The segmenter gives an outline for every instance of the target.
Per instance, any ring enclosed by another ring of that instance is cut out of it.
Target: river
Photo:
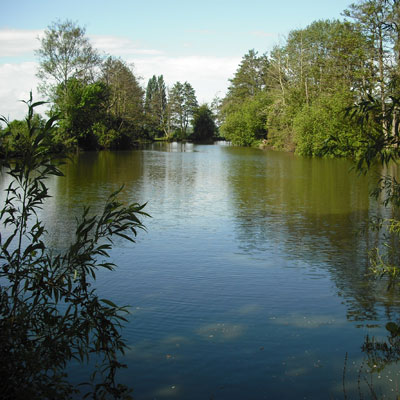
[[[111,256],[118,266],[116,271],[99,273],[96,286],[101,295],[121,305],[131,305],[131,314],[123,334],[131,348],[123,360],[129,366],[119,374],[120,381],[133,387],[135,399],[327,399],[360,398],[359,385],[365,398],[372,398],[364,378],[370,380],[378,397],[395,398],[399,381],[397,366],[390,366],[384,371],[368,374],[367,354],[360,349],[367,336],[387,337],[386,322],[396,320],[400,304],[398,296],[386,291],[384,284],[369,275],[367,248],[374,245],[375,236],[366,230],[369,218],[382,211],[369,196],[374,180],[374,176],[357,176],[348,160],[306,159],[292,154],[228,146],[222,143],[214,145],[164,144],[157,143],[138,150],[119,152],[82,153],[63,167],[66,177],[49,180],[52,195],[42,216],[49,231],[49,243],[56,248],[68,242],[83,205],[90,205],[93,212],[98,212],[111,192],[125,184],[121,197],[126,202],[148,202],[144,210],[152,216],[144,220],[147,231],[140,231],[135,245],[118,239]]]

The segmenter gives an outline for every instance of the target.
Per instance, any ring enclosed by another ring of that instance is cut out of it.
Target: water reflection
[[[193,152],[195,147],[196,146],[192,143],[188,142],[168,142],[160,141],[162,142],[157,142],[149,144],[143,145],[142,148],[147,150],[149,149],[158,151],[173,152],[177,153],[182,152]]]
[[[224,148],[223,150],[231,155],[228,159],[230,197],[235,215],[235,228],[239,246],[244,253],[252,255],[283,253],[288,257],[300,260],[309,268],[315,271],[321,268],[327,270],[338,289],[338,294],[343,297],[347,307],[347,319],[355,321],[378,321],[383,307],[386,314],[399,309],[399,299],[389,298],[381,284],[370,275],[367,253],[368,249],[376,244],[377,236],[368,229],[368,222],[371,216],[381,211],[369,194],[375,182],[375,177],[358,176],[351,168],[351,163],[344,160],[308,159],[286,154],[268,152],[268,155],[253,149]]]
[[[365,223],[372,214],[381,211],[369,197],[372,181],[350,171],[351,164],[343,160],[309,160],[289,154],[221,146],[194,146],[190,144],[156,143],[138,151],[89,153],[81,154],[65,166],[66,178],[50,180],[52,198],[45,207],[43,217],[50,232],[49,242],[56,248],[65,245],[72,234],[76,218],[85,204],[98,213],[110,193],[125,184],[122,197],[125,201],[148,202],[145,210],[153,216],[145,222],[149,232],[140,236],[137,247],[117,242],[113,255],[120,269],[110,277],[99,276],[98,289],[117,303],[133,305],[132,319],[125,332],[132,349],[127,355],[128,370],[122,373],[123,382],[134,385],[138,399],[153,398],[161,393],[167,398],[208,398],[213,394],[218,398],[320,398],[321,392],[341,399],[344,354],[349,350],[351,360],[361,360],[360,347],[367,331],[374,335],[398,310],[398,294],[388,294],[368,273],[366,251],[377,239]],[[357,370],[349,379],[357,383]]]
[[[124,189],[120,197],[125,203],[138,201],[136,194],[130,191],[127,184],[133,184],[141,178],[143,171],[143,161],[140,152],[87,152],[75,155],[61,168],[65,176],[61,178],[53,177],[49,179],[50,193],[53,197],[52,201],[47,202],[45,210],[41,216],[48,230],[51,247],[59,248],[72,241],[76,225],[76,219],[81,216],[84,207],[90,207],[93,214],[100,214],[107,199],[113,192],[125,185]]]
[[[392,211],[379,206],[377,202],[371,200],[370,193],[376,182],[376,171],[368,177],[356,175],[349,163],[332,160],[305,159],[289,155],[270,153],[265,158],[256,151],[249,149],[245,166],[236,164],[234,157],[229,166],[231,184],[227,186],[232,190],[232,204],[236,205],[236,228],[242,251],[248,254],[256,254],[266,252],[284,252],[290,257],[304,261],[311,267],[323,268],[328,271],[346,305],[348,320],[357,322],[357,327],[365,327],[376,335],[382,334],[381,323],[399,315],[399,294],[386,290],[384,282],[377,281],[376,277],[371,275],[367,256],[368,249],[377,245],[379,237],[368,229],[369,220],[373,216],[387,216]],[[367,336],[362,346],[367,358],[356,363],[354,372],[368,378],[371,383],[367,385],[363,382],[367,395],[377,398],[388,393],[398,393],[397,386],[399,375],[397,368],[390,368],[400,360],[400,329],[397,324],[390,322],[385,327],[389,332],[385,339]],[[344,325],[345,321],[338,321],[328,316],[310,318],[296,314],[273,319],[276,323],[299,328],[318,329],[324,324],[338,326],[338,322]],[[305,373],[304,368],[291,370],[295,375]],[[241,150],[229,148],[224,150],[234,154]],[[357,388],[360,398],[364,397],[358,384]]]
[[[400,359],[400,327],[398,323],[388,322],[385,327],[387,336],[383,338],[379,338],[366,336],[362,349],[367,355],[368,364],[369,368],[377,372],[381,372],[388,366],[399,361]]]

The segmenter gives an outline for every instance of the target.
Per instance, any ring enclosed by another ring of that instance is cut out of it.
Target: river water
[[[368,355],[361,349],[367,335],[386,338],[385,323],[396,320],[400,304],[397,295],[387,292],[384,284],[369,275],[367,248],[374,246],[375,234],[365,231],[370,217],[383,211],[368,197],[374,181],[374,176],[358,176],[349,161],[301,158],[291,154],[228,146],[224,144],[204,145],[170,143],[152,145],[139,150],[120,152],[82,153],[64,167],[66,177],[49,180],[51,198],[42,216],[49,231],[49,243],[56,248],[68,242],[83,205],[90,205],[93,212],[98,212],[111,192],[125,184],[121,197],[126,202],[147,202],[145,210],[152,216],[144,220],[147,231],[140,231],[135,245],[118,239],[111,256],[118,266],[116,272],[99,272],[97,286],[100,295],[122,305],[131,305],[131,314],[123,332],[130,348],[123,360],[129,367],[118,375],[122,382],[133,387],[135,399],[304,399],[361,398],[372,398],[370,385],[378,397],[393,398],[398,394],[398,367],[394,364],[381,371],[369,374]],[[80,379],[85,369],[79,369]]]

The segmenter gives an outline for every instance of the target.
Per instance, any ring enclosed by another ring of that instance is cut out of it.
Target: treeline
[[[58,116],[58,123],[52,128],[50,136],[46,138],[54,152],[62,151],[78,148],[87,150],[96,149],[127,149],[137,142],[164,138],[168,140],[185,140],[210,141],[217,133],[214,115],[207,104],[199,106],[194,89],[189,82],[176,82],[171,88],[167,87],[162,76],[153,76],[149,81],[145,90],[141,87],[139,79],[134,73],[132,67],[123,60],[112,56],[101,57],[97,50],[93,48],[85,34],[85,30],[70,21],[57,21],[48,27],[36,53],[39,59],[39,69],[37,75],[40,80],[40,90],[50,103],[49,117]],[[19,153],[22,147],[26,145],[26,122],[14,120],[6,127],[8,135],[0,142],[0,152]],[[43,127],[44,119],[37,113],[32,120],[38,127]]]
[[[305,28],[291,31],[284,43],[261,55],[252,49],[245,55],[232,79],[224,99],[199,106],[194,89],[189,82],[177,82],[168,89],[162,75],[152,77],[143,89],[131,66],[120,58],[99,56],[85,35],[85,30],[70,21],[56,22],[48,27],[38,49],[40,90],[50,102],[50,117],[56,115],[60,117],[49,138],[54,151],[76,148],[89,149],[123,149],[131,147],[135,142],[155,139],[209,141],[219,135],[236,145],[247,146],[260,144],[309,156],[320,156],[324,154],[327,140],[333,136],[340,145],[335,148],[335,156],[357,155],[365,150],[366,132],[373,132],[376,124],[381,124],[384,131],[395,130],[399,122],[400,108],[392,101],[400,95],[400,2],[396,0],[361,0],[342,12],[346,19],[316,21]],[[0,151],[17,152],[24,143],[23,122],[14,120],[9,127],[9,134],[0,144]],[[374,101],[377,117],[370,119],[368,130],[355,118],[348,118],[350,107],[362,104],[365,99],[367,105]],[[36,124],[44,124],[39,116],[35,116]]]
[[[269,54],[258,55],[254,50],[249,51],[243,58],[233,78],[227,94],[221,105],[221,134],[236,145],[250,145],[261,143],[274,148],[293,150],[302,155],[319,156],[323,154],[326,140],[334,136],[342,146],[336,151],[336,155],[355,155],[365,142],[365,130],[355,118],[347,118],[346,113],[353,105],[362,103],[363,99],[377,99],[383,111],[391,106],[393,96],[398,96],[400,87],[399,75],[400,51],[400,6],[397,0],[364,0],[350,6],[343,13],[345,20],[327,20],[314,22],[305,28],[291,31],[283,45],[275,46]],[[395,111],[393,125],[398,124]]]

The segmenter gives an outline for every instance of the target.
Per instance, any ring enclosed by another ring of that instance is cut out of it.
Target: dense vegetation
[[[296,97],[303,100],[302,108],[295,108],[290,126],[297,152],[306,155],[320,155],[327,154],[335,156],[351,155],[357,160],[356,167],[359,172],[367,172],[373,165],[381,174],[372,195],[387,208],[387,216],[377,215],[369,221],[371,229],[379,232],[379,239],[369,253],[371,270],[377,277],[386,279],[388,290],[398,291],[400,278],[400,250],[399,246],[400,226],[399,208],[400,204],[400,186],[396,164],[400,159],[400,123],[399,119],[400,101],[400,3],[396,0],[364,0],[350,6],[343,14],[354,22],[334,22],[314,23],[305,30],[309,33],[318,26],[332,27],[319,33],[328,33],[345,32],[342,28],[346,26],[349,34],[336,43],[343,47],[339,53],[333,52],[332,72],[337,72],[331,79],[321,80],[327,86],[319,92],[314,85],[325,73],[330,48],[318,45],[312,54],[318,54],[317,49],[324,49],[321,61],[316,58],[310,66],[317,66],[317,76],[308,82],[303,68],[303,96]],[[388,365],[398,364],[400,355],[400,321],[398,315],[389,315],[390,321],[386,324],[387,338],[366,336],[362,349],[367,355],[367,366],[381,373]],[[304,40],[307,36],[305,31],[301,31],[300,65],[304,66]],[[381,398],[372,386],[368,384],[371,398]],[[344,397],[348,398],[344,384]],[[274,137],[268,138],[274,145]],[[331,36],[333,44],[335,36]],[[282,85],[282,93],[286,88]],[[314,86],[314,92],[309,91]]]
[[[383,110],[399,90],[400,7],[397,0],[363,0],[348,7],[343,13],[345,19],[315,21],[305,28],[291,31],[283,44],[277,45],[268,53],[260,55],[252,49],[245,55],[232,78],[226,96],[215,104],[199,107],[193,87],[187,82],[177,82],[170,87],[166,85],[163,76],[153,76],[143,89],[131,66],[121,59],[110,56],[102,58],[91,45],[85,34],[85,30],[70,21],[56,22],[48,27],[37,51],[40,67],[38,71],[41,92],[51,101],[50,116],[60,115],[60,122],[52,132],[51,141],[53,151],[75,148],[90,149],[124,149],[139,141],[164,139],[209,141],[218,134],[236,145],[249,146],[261,143],[276,149],[294,150],[301,155],[322,156],[327,138],[339,135],[343,146],[334,153],[341,156],[353,156],[363,151],[364,138],[357,121],[345,117],[345,110],[364,99],[373,98],[380,101]],[[10,151],[17,151],[19,144],[18,128],[22,123],[14,121],[11,129],[13,133],[2,145]],[[208,124],[207,130],[195,128],[196,115],[197,123]],[[200,122],[206,116],[211,121]]]
[[[36,213],[48,196],[44,181],[48,176],[61,174],[51,154],[75,148],[88,149],[128,148],[137,140],[171,139],[209,141],[217,134],[217,127],[211,104],[198,105],[194,90],[188,82],[177,82],[168,90],[162,76],[153,76],[144,91],[129,65],[114,57],[101,58],[91,46],[82,28],[68,21],[53,23],[46,32],[39,49],[41,89],[50,101],[49,120],[45,120],[32,112],[37,104],[28,101],[29,111],[26,121],[11,121],[0,133],[0,147],[3,165],[12,179],[0,217],[9,234],[0,237],[2,267],[0,277],[8,284],[0,286],[1,336],[1,392],[4,398],[66,398],[75,390],[67,381],[64,370],[70,360],[83,361],[92,356],[101,357],[103,378],[93,382],[92,397],[111,395],[118,398],[127,395],[126,388],[116,385],[115,370],[122,366],[115,357],[126,348],[118,330],[125,310],[104,299],[99,299],[88,284],[98,268],[113,269],[113,263],[98,261],[98,257],[107,258],[111,245],[103,240],[116,235],[132,240],[128,234],[143,226],[137,216],[143,215],[142,206],[135,204],[124,208],[112,194],[101,216],[90,216],[86,209],[76,231],[76,240],[65,253],[54,254],[43,241],[44,228]],[[350,20],[317,21],[305,28],[292,31],[284,45],[275,47],[269,54],[258,55],[253,49],[245,55],[219,108],[220,133],[235,144],[247,146],[260,142],[275,148],[294,150],[303,155],[320,156],[327,153],[337,156],[357,156],[360,170],[378,159],[385,166],[400,158],[399,112],[400,108],[400,4],[395,0],[364,0],[349,7],[343,14]],[[375,272],[389,277],[389,284],[394,285],[400,278],[398,259],[392,257],[399,249],[386,247],[385,255],[375,249],[372,259]],[[390,322],[387,327],[392,341],[386,347],[373,340],[366,343],[375,364],[392,362],[389,356],[399,348],[400,324]],[[376,194],[395,207],[400,206],[400,183],[392,176],[383,176]],[[398,217],[379,221],[379,225],[398,239],[400,224]],[[15,154],[21,156],[11,164],[7,157]]]
[[[49,133],[48,141],[52,152],[57,152],[74,149],[128,149],[136,142],[152,140],[158,138],[186,140],[193,130],[192,123],[198,104],[193,87],[187,82],[176,82],[171,88],[167,88],[163,76],[153,76],[148,82],[146,90],[141,87],[140,80],[133,72],[133,67],[121,59],[110,56],[103,59],[91,45],[85,34],[85,30],[70,21],[62,22],[58,21],[48,27],[37,51],[40,66],[37,74],[40,79],[40,90],[50,103],[49,117],[58,115],[59,121]],[[20,153],[21,141],[26,129],[24,122],[15,120],[9,124],[9,134],[0,144],[0,152],[15,154]],[[36,123],[43,124],[40,116],[35,114]],[[210,131],[210,135],[216,134]]]
[[[379,100],[383,108],[399,90],[399,57],[400,23],[399,4],[396,0],[365,0],[349,6],[344,12],[345,20],[316,21],[305,28],[291,31],[284,45],[277,46],[268,54],[259,55],[253,49],[245,55],[231,82],[227,95],[223,100],[221,110],[223,122],[221,129],[222,135],[237,145],[249,145],[261,140],[266,144],[275,148],[295,150],[301,155],[318,156],[323,154],[324,142],[333,135],[341,136],[343,147],[337,149],[336,155],[356,155],[363,145],[364,137],[356,120],[345,118],[345,109],[369,97]]]
[[[120,328],[128,311],[126,307],[119,307],[109,300],[99,298],[95,288],[91,287],[99,269],[113,270],[116,266],[108,260],[114,236],[133,241],[138,229],[144,228],[139,218],[146,215],[139,204],[123,205],[117,198],[119,191],[111,194],[100,215],[93,215],[87,206],[77,223],[75,238],[69,246],[59,251],[47,246],[46,229],[38,214],[49,195],[46,180],[53,175],[62,176],[59,166],[61,158],[50,151],[51,144],[47,139],[57,118],[51,118],[40,126],[33,112],[40,103],[33,103],[32,98],[27,103],[29,110],[24,129],[20,133],[19,157],[15,159],[1,158],[0,168],[10,179],[0,217],[2,229],[0,236],[0,358],[0,391],[2,399],[58,399],[71,398],[72,393],[79,393],[79,386],[86,381],[82,391],[92,398],[129,398],[129,389],[114,380],[118,369],[124,366],[117,360],[127,346],[121,335]],[[92,376],[81,376],[82,381],[78,387],[68,381],[67,367],[71,362],[82,363],[89,362],[96,363]]]

